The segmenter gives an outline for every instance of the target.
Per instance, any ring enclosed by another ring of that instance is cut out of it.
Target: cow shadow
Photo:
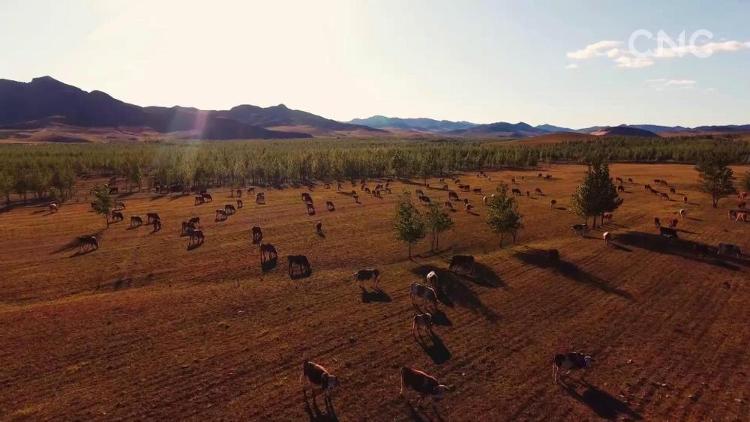
[[[588,383],[584,382],[585,389],[583,393],[579,393],[576,388],[563,384],[563,390],[571,397],[590,408],[598,417],[609,420],[616,420],[625,417],[632,420],[641,420],[642,416],[632,409],[624,402],[618,399],[606,392]]]
[[[322,412],[315,399],[309,400],[306,394],[303,391],[304,399],[304,411],[308,416],[310,422],[337,422],[338,418],[336,414],[331,400],[324,398],[325,406],[325,412]]]
[[[450,351],[446,346],[440,337],[437,334],[433,333],[429,337],[428,343],[418,336],[418,343],[423,350],[432,360],[436,364],[441,364],[446,362],[450,359],[452,355]]]
[[[311,270],[307,271],[297,271],[291,272],[290,271],[289,276],[291,280],[295,280],[307,278],[311,276],[312,272]]]
[[[709,245],[698,242],[680,239],[668,239],[658,234],[631,231],[626,233],[618,234],[617,240],[622,243],[650,251],[679,257],[693,261],[712,265],[734,271],[738,271],[740,269],[738,265],[746,266],[750,266],[750,261],[743,259],[724,256],[720,258],[712,254],[700,253],[699,251],[712,249]]]
[[[507,287],[503,281],[492,268],[484,264],[480,263],[475,263],[475,272],[474,277],[466,277],[477,284],[487,287],[491,287],[495,288],[500,287]]]
[[[203,245],[203,242],[195,242],[193,243],[189,243],[186,250],[191,251],[200,247]]]
[[[371,292],[363,287],[359,287],[361,288],[361,299],[362,303],[371,303],[375,302],[386,303],[392,301],[391,297],[384,291],[379,289],[373,289]]]
[[[408,407],[409,415],[410,420],[417,422],[443,422],[444,420],[438,413],[437,409],[433,403],[432,407],[434,415],[435,416],[431,417],[429,415],[425,414],[419,406],[415,407],[407,400],[405,405]]]
[[[633,296],[627,291],[611,286],[607,281],[587,272],[583,270],[574,263],[560,259],[552,259],[547,255],[547,251],[535,249],[515,252],[513,256],[524,263],[542,268],[548,268],[561,275],[573,281],[591,286],[609,294],[614,294],[630,301],[634,300]]]
[[[451,307],[458,306],[466,308],[483,316],[491,322],[495,322],[501,318],[495,311],[485,305],[471,287],[463,280],[450,271],[430,265],[422,265],[412,270],[412,272],[424,278],[427,273],[434,270],[438,277],[439,282],[436,291],[437,299],[446,306]]]

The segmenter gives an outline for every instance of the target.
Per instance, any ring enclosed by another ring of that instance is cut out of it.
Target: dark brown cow
[[[333,202],[331,201],[326,201],[326,206],[328,211],[335,211],[335,207]]]
[[[550,208],[554,208],[557,202],[555,199],[552,199],[550,202]]]
[[[124,202],[120,201],[116,201],[114,204],[114,208],[117,210],[124,210],[126,207]]]
[[[262,242],[263,236],[261,228],[258,226],[253,226],[251,230],[251,239],[253,244],[258,244]]]
[[[576,233],[583,237],[586,233],[588,231],[588,227],[587,224],[576,224],[571,226],[571,229]]]
[[[420,196],[419,198],[420,202],[427,204],[430,204],[431,202],[430,198],[426,196]]]
[[[212,202],[212,197],[209,193],[205,192],[206,193],[201,193],[202,198],[203,196],[204,202]]]
[[[315,215],[315,209],[313,205],[309,203],[306,204],[307,210],[307,214],[310,215]]]
[[[445,207],[450,209],[452,210],[454,209],[452,203],[449,201],[445,201],[444,204]]]
[[[147,224],[152,224],[154,220],[156,220],[160,219],[158,213],[147,213]]]
[[[521,194],[522,196],[522,194],[521,190],[516,188],[512,188],[512,194],[520,196]]]
[[[243,208],[244,206],[244,202],[240,199],[236,199],[237,209]]]
[[[427,396],[431,397],[439,401],[444,397],[445,392],[450,391],[450,387],[439,383],[435,377],[431,376],[420,370],[405,366],[400,369],[400,396],[404,397],[405,389],[411,389],[419,394],[418,404]]]
[[[227,212],[223,209],[216,209],[215,212],[215,221],[223,221],[227,220],[228,216]]]
[[[560,370],[567,370],[566,374],[572,370],[587,369],[591,367],[591,363],[593,360],[592,356],[577,352],[570,352],[568,353],[562,353],[556,354],[553,358],[553,377],[554,383],[558,382]]]
[[[617,187],[617,191],[620,192],[625,192],[625,189],[623,185],[618,185]]]
[[[98,249],[99,245],[98,239],[92,235],[82,236],[78,238],[79,248],[80,252]]]
[[[156,219],[158,220],[154,220],[153,224],[153,228],[152,230],[154,233],[160,231],[162,227],[162,224],[160,219]]]
[[[287,255],[288,263],[288,271],[290,278],[294,279],[295,278],[308,277],[311,273],[311,266],[307,257],[303,255]]]
[[[142,225],[143,223],[143,221],[141,217],[139,216],[131,216],[130,221],[130,226],[133,227],[137,227]]]
[[[263,192],[260,192],[256,194],[256,204],[265,204],[265,196]]]
[[[379,280],[380,274],[379,270],[375,268],[365,268],[359,270],[353,274],[354,279],[358,282],[361,288],[364,281],[373,281],[373,287],[380,291]]]
[[[318,221],[315,226],[316,230],[316,233],[319,235],[323,235],[322,224],[322,222]]]
[[[260,247],[261,263],[261,267],[264,272],[276,267],[277,263],[278,255],[276,248],[271,244],[261,244]]]
[[[188,248],[190,248],[204,243],[205,237],[202,230],[190,229],[188,231],[189,240],[188,244]]]
[[[459,201],[459,197],[457,193],[453,191],[449,191],[448,194],[449,200],[454,201]]]
[[[475,188],[471,190],[473,191],[472,192],[477,194],[481,194],[482,193],[482,189],[480,188]]]
[[[235,209],[234,205],[228,204],[226,204],[224,208],[224,210],[227,215],[231,215],[236,213],[236,207]]]
[[[194,205],[200,205],[205,203],[205,200],[203,196],[195,196],[194,199]]]
[[[466,184],[459,184],[458,186],[460,190],[466,192],[470,191],[470,185]]]
[[[540,195],[544,195],[541,189],[539,188],[535,188],[534,192],[535,190],[535,194],[536,193]]]
[[[52,202],[48,205],[49,211],[50,213],[54,213],[58,212],[59,207],[57,203],[53,202]]]
[[[112,213],[111,211],[111,221],[114,222],[118,222],[123,220],[124,218],[123,214],[121,212],[117,211],[113,211]]]
[[[424,313],[420,314],[416,314],[413,319],[412,328],[413,335],[416,340],[421,343],[422,341],[422,332],[425,331],[429,338],[433,338],[434,334],[432,328],[432,315],[429,313]]]
[[[307,203],[311,203],[313,202],[312,198],[310,194],[306,192],[302,192],[301,195],[302,200]]]

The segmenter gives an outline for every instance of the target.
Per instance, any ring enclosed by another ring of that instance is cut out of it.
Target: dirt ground
[[[611,222],[581,238],[569,226],[582,220],[565,209],[584,169],[580,166],[554,166],[540,170],[553,176],[551,180],[538,179],[536,171],[491,172],[488,179],[464,174],[461,181],[493,192],[499,180],[519,179],[521,189],[533,193],[518,199],[525,223],[517,244],[499,249],[498,238],[487,229],[481,195],[461,193],[476,205],[477,216],[459,209],[451,214],[457,225],[441,237],[439,252],[430,254],[427,239],[414,246],[415,258],[409,261],[406,246],[394,239],[392,224],[397,193],[421,187],[396,183],[392,194],[380,199],[363,194],[360,202],[319,185],[311,192],[318,214],[308,217],[298,189],[266,190],[267,205],[257,205],[245,195],[245,206],[224,222],[214,222],[214,209],[234,201],[227,191],[213,190],[214,203],[195,206],[192,196],[172,197],[142,193],[123,196],[125,221],[105,229],[104,218],[91,212],[88,203],[64,204],[55,215],[40,207],[19,207],[0,215],[0,420],[434,420],[457,421],[534,420],[746,420],[750,414],[750,260],[698,255],[691,244],[731,242],[750,252],[750,224],[729,221],[726,210],[736,206],[736,198],[726,198],[713,210],[709,197],[696,191],[697,176],[690,165],[612,165],[612,175],[635,180],[625,184],[624,203]],[[443,286],[434,338],[420,346],[411,334],[412,307],[407,287],[431,269],[438,269]],[[419,367],[453,388],[441,402],[416,405],[416,396],[399,397],[399,368],[404,365]],[[323,364],[342,381],[328,410],[319,396],[316,405],[303,399],[298,376],[305,358]],[[596,360],[586,373],[572,373],[559,385],[552,382],[551,359],[556,351],[588,352]],[[279,249],[279,267],[262,275],[257,246],[250,244],[249,228],[261,225],[265,240]],[[482,272],[475,280],[450,275],[446,268],[451,255],[474,254]],[[361,291],[350,275],[368,265],[380,268],[384,295]],[[187,238],[179,236],[181,221],[199,215],[206,238],[204,245],[188,251]],[[652,218],[671,219],[681,207],[689,212],[678,224],[680,241],[659,238]],[[286,255],[307,254],[314,270],[309,278],[290,280],[286,272]],[[83,255],[67,244],[77,236],[101,231],[101,249]],[[128,230],[128,217],[154,211],[160,213],[164,229],[152,234],[150,225]],[[656,178],[666,179],[678,189],[670,202],[643,191]],[[539,249],[558,248],[561,262],[554,266],[538,254]],[[446,191],[422,188],[433,201],[446,201]],[[614,233],[614,245],[606,247],[600,236],[604,230]],[[326,211],[325,200],[335,202],[335,212]],[[323,223],[323,236],[315,234],[314,224]]]

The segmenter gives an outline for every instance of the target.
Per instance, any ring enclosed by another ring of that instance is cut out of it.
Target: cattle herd
[[[433,331],[434,316],[438,309],[441,286],[437,271],[429,271],[425,276],[424,282],[416,281],[409,285],[409,297],[415,311],[411,320],[413,337],[421,344],[436,337]],[[407,389],[416,392],[419,396],[418,404],[427,396],[437,400],[452,389],[424,371],[403,365],[399,370],[400,395],[404,395]],[[340,385],[339,379],[318,363],[306,360],[302,366],[301,382],[305,396],[308,388],[312,389],[313,401],[317,389],[323,392],[329,404],[333,390]],[[561,372],[591,368],[593,356],[573,351],[565,351],[552,356],[553,382],[558,382]],[[250,242],[259,247],[261,267],[264,272],[276,267],[278,259],[278,250],[272,243],[263,243],[263,232],[260,226],[253,226],[250,230]],[[687,208],[681,208],[675,215],[654,217],[654,224],[661,236],[670,240],[678,238],[677,226],[679,221],[685,219],[688,213]],[[477,265],[473,255],[453,255],[447,270],[459,276],[472,278],[477,276]],[[193,217],[181,224],[180,236],[188,237],[188,250],[204,243],[205,237],[199,217]],[[289,277],[293,279],[310,276],[312,272],[311,262],[305,255],[287,255]],[[382,291],[380,285],[381,270],[373,267],[358,269],[352,276],[363,291],[367,282],[375,291]],[[236,202],[215,210],[215,222],[223,222],[243,208],[242,189],[233,190],[230,194]],[[667,190],[662,192],[648,184],[644,184],[644,190],[665,201],[673,201],[669,194],[678,195],[677,187],[662,179],[653,179],[653,185]],[[469,198],[462,198],[441,179],[438,190],[447,191],[448,197],[443,203],[444,207],[453,210],[453,202],[462,202],[467,211],[474,209]],[[390,180],[370,186],[364,178],[359,184],[360,191],[381,199],[383,194],[391,193]],[[737,208],[728,211],[729,220],[739,222],[747,222],[746,192],[738,194]],[[742,255],[739,246],[722,241],[715,249],[716,254],[738,258]],[[96,236],[88,235],[77,238],[81,253],[99,249],[100,243]],[[482,188],[463,183],[457,177],[452,180],[460,192],[483,195]],[[108,221],[117,222],[124,220],[125,203],[117,202],[108,217]],[[145,224],[152,225],[154,233],[161,229],[161,219],[157,213],[149,212],[146,216]],[[310,193],[302,192],[301,197],[308,215],[315,215],[314,201]],[[199,206],[213,201],[212,195],[205,190],[194,196],[194,205]],[[256,204],[262,205],[266,203],[265,192],[256,192],[253,186],[247,189],[248,196],[254,194]],[[589,229],[588,224],[572,224],[571,229],[576,235],[585,236]],[[433,202],[422,189],[416,189],[415,193],[420,203],[428,205]],[[359,193],[355,190],[344,193],[342,183],[337,182],[335,190],[352,197],[359,204]],[[144,225],[144,219],[139,215],[131,215],[130,227],[134,229]],[[543,252],[551,262],[559,261],[559,253],[555,248]],[[518,180],[513,176],[511,194],[523,197]],[[601,235],[605,245],[610,245],[615,239],[614,232],[606,231]],[[625,179],[617,177],[615,181],[619,192],[625,192]],[[697,251],[705,254],[715,250],[705,245],[698,245]],[[603,213],[602,223],[611,222],[614,217],[613,213]],[[50,214],[58,212],[59,205],[54,202],[48,204]],[[326,210],[333,212],[337,209],[332,201],[326,201]],[[323,236],[322,221],[315,224],[316,233]],[[536,196],[546,196],[540,187],[532,189]],[[552,175],[539,173],[536,177],[551,181]],[[482,202],[485,206],[492,196],[482,196]],[[556,207],[557,200],[549,200],[550,208]],[[681,194],[683,203],[688,204],[688,196]],[[483,171],[477,176],[490,179]],[[633,184],[633,178],[627,178],[627,183]],[[531,190],[525,190],[526,196],[531,196]],[[116,188],[111,186],[110,191],[116,193]]]

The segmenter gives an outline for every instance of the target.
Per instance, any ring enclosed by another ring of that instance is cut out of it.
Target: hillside
[[[458,130],[467,129],[478,125],[477,124],[463,121],[457,121],[439,120],[427,118],[403,118],[387,117],[378,115],[362,119],[352,119],[349,123],[361,125],[382,129],[394,129],[404,131],[414,131],[442,133]]]
[[[637,128],[623,125],[624,126],[607,127],[590,133],[591,135],[602,136],[617,136],[640,137],[660,137],[655,133],[651,132],[647,130]]]
[[[536,128],[524,122],[520,122],[515,124],[506,122],[498,122],[496,123],[478,125],[467,129],[450,131],[449,134],[453,135],[470,136],[495,137],[501,137],[514,138],[534,136],[549,133],[542,129]]]

